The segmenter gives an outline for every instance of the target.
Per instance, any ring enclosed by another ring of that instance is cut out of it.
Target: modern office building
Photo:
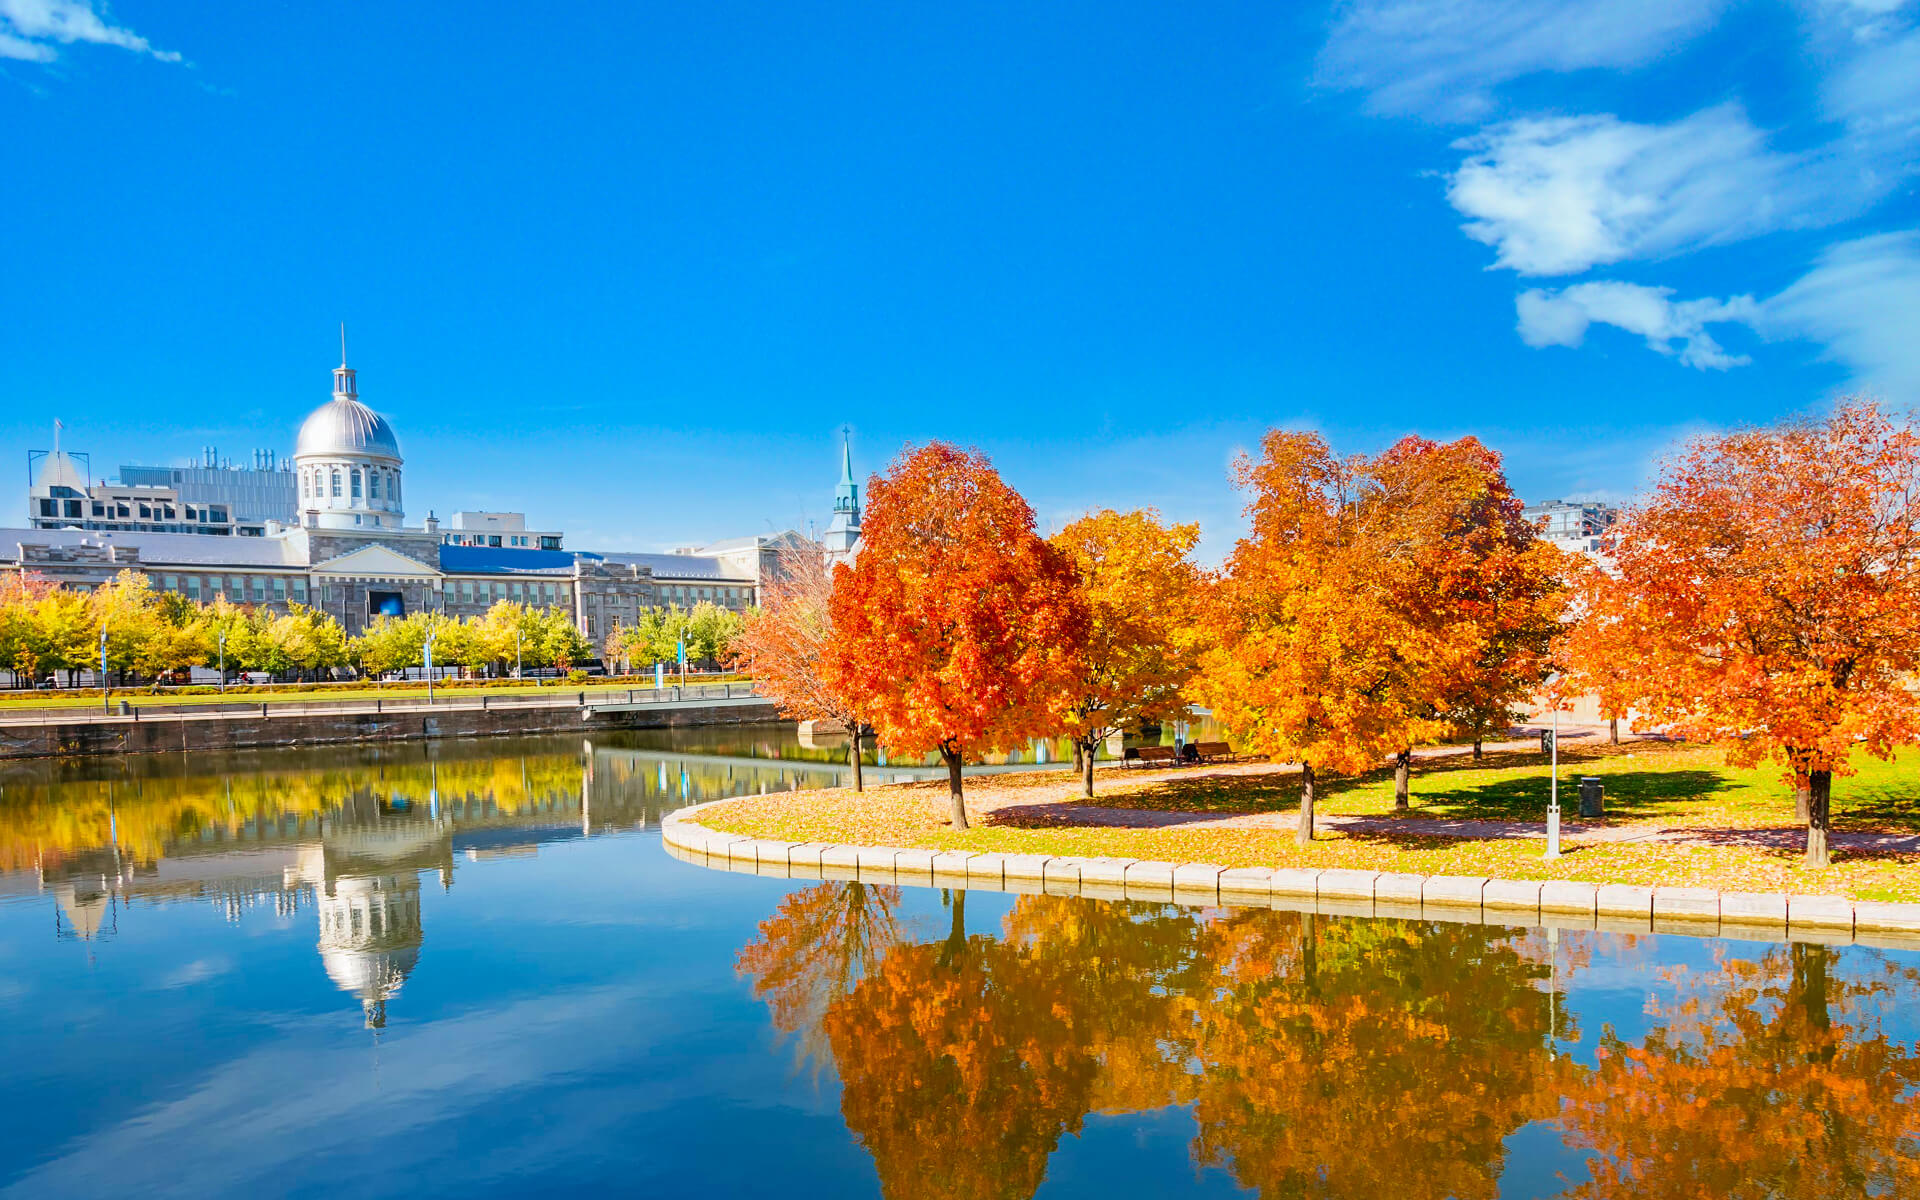
[[[1545,521],[1541,537],[1564,550],[1588,554],[1602,553],[1606,533],[1617,520],[1619,512],[1616,507],[1593,501],[1554,500],[1527,506],[1521,516],[1530,522]]]
[[[59,512],[24,529],[0,529],[0,571],[33,573],[67,586],[90,590],[127,568],[147,574],[157,588],[206,602],[222,595],[233,602],[282,608],[293,602],[325,610],[354,635],[377,617],[427,611],[476,616],[500,600],[567,609],[594,645],[650,607],[687,607],[705,601],[741,611],[753,605],[783,546],[804,541],[793,531],[749,537],[673,553],[600,552],[564,549],[562,533],[529,531],[523,514],[461,512],[443,529],[432,513],[412,527],[405,520],[404,458],[391,423],[359,400],[355,370],[344,365],[334,370],[333,396],[302,423],[290,469],[263,458],[257,473],[285,476],[295,501],[290,521],[263,519],[257,536],[205,537],[206,532],[237,533],[236,503],[187,502],[182,489],[193,481],[103,491],[97,503],[114,506],[112,519],[91,515],[95,499],[76,456],[52,451],[30,485],[30,512],[41,499],[55,503]],[[850,464],[843,464],[843,494],[850,486]]]
[[[271,451],[254,450],[252,467],[236,467],[219,459],[212,448],[204,448],[195,465],[180,467],[121,466],[117,480],[96,481],[91,478],[88,456],[62,450],[57,425],[53,450],[29,455],[28,526],[37,529],[75,529],[98,532],[149,532],[201,534],[221,536],[264,536],[268,522],[291,523],[294,517],[294,475]]]

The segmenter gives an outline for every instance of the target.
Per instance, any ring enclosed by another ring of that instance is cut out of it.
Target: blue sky
[[[1318,427],[1342,450],[1473,432],[1503,451],[1522,495],[1630,496],[1666,447],[1689,432],[1819,409],[1854,388],[1908,407],[1920,396],[1920,220],[1911,165],[1920,139],[1920,0],[1592,0],[1256,5],[834,6],[614,5],[526,8],[0,0],[0,194],[9,234],[0,281],[0,450],[18,473],[0,491],[0,523],[22,522],[26,451],[48,445],[53,415],[96,466],[186,459],[200,446],[289,450],[301,415],[326,398],[342,319],[365,400],[392,418],[407,456],[409,513],[516,507],[581,547],[659,548],[826,519],[843,423],[864,471],[912,440],[945,437],[986,450],[1051,527],[1091,507],[1148,505],[1203,526],[1216,557],[1238,525],[1226,465],[1267,426]]]

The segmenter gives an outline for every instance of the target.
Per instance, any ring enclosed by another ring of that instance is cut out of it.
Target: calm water
[[[0,1192],[20,1196],[527,1195],[581,1188],[659,1195],[1530,1197],[1920,1196],[1920,958],[1871,950],[1566,933],[760,879],[684,866],[660,850],[658,817],[686,801],[832,780],[784,728],[595,740],[570,739],[0,767]]]

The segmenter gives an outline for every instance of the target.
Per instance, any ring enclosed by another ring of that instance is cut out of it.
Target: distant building
[[[546,550],[561,550],[564,536],[561,532],[528,531],[524,514],[515,512],[459,512],[451,514],[442,535],[444,545],[483,546],[502,548],[530,548]]]
[[[524,513],[459,511],[442,527],[431,513],[415,527],[405,524],[404,460],[392,424],[359,400],[356,371],[344,364],[334,370],[332,398],[303,421],[290,467],[262,451],[251,469],[217,464],[209,450],[196,468],[122,468],[141,483],[90,484],[84,456],[54,448],[29,468],[29,529],[0,529],[0,571],[29,572],[78,589],[92,589],[126,569],[145,573],[157,589],[206,603],[216,599],[282,610],[295,603],[324,610],[355,635],[377,618],[426,611],[475,616],[502,600],[569,610],[577,626],[596,646],[647,608],[713,603],[739,612],[753,606],[785,547],[810,543],[793,531],[756,535],[670,553],[597,552],[565,549],[563,533],[529,530]],[[859,535],[860,505],[845,448],[829,546],[852,547]]]
[[[1537,525],[1544,519],[1541,536],[1563,550],[1589,554],[1602,552],[1605,537],[1618,518],[1619,509],[1596,501],[1577,501],[1553,500],[1528,506],[1522,511],[1523,518]]]
[[[87,455],[67,452],[60,445],[61,424],[56,422],[53,450],[29,454],[27,510],[30,529],[71,529],[98,532],[152,532],[264,537],[269,522],[291,523],[294,515],[294,478],[289,467],[277,464],[272,451],[254,450],[251,469],[220,462],[213,448],[205,448],[197,464],[183,467],[121,466],[118,480],[94,481]]]
[[[119,482],[126,487],[171,488],[176,492],[182,506],[204,514],[223,513],[237,535],[263,537],[267,523],[292,524],[296,518],[296,483],[292,465],[270,450],[254,450],[251,466],[237,466],[219,459],[214,448],[206,448],[195,465],[175,467],[124,465],[119,468]]]

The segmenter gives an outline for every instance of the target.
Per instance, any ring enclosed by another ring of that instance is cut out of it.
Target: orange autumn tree
[[[783,715],[802,721],[825,721],[843,724],[849,733],[848,761],[856,793],[863,790],[862,743],[868,727],[850,693],[829,677],[826,666],[834,636],[831,608],[834,574],[818,546],[788,544],[777,553],[775,568],[761,590],[761,605],[749,613],[729,649],[736,667],[752,676],[756,693],[773,698]]]
[[[1703,438],[1667,467],[1652,496],[1626,513],[1616,531],[1616,570],[1633,620],[1629,632],[1642,672],[1636,706],[1658,715],[1689,737],[1722,744],[1735,765],[1775,760],[1806,795],[1806,864],[1828,866],[1832,776],[1850,772],[1857,753],[1887,758],[1920,735],[1920,437],[1910,421],[1894,421],[1870,401],[1844,401],[1829,417]]]
[[[1301,804],[1297,838],[1303,845],[1313,838],[1315,784],[1318,771],[1364,772],[1388,753],[1440,735],[1448,727],[1439,703],[1450,675],[1473,647],[1449,609],[1436,603],[1432,577],[1433,541],[1448,525],[1456,497],[1451,483],[1409,465],[1398,449],[1376,458],[1338,458],[1317,434],[1274,430],[1266,434],[1259,461],[1242,456],[1235,467],[1238,484],[1250,492],[1251,533],[1236,544],[1208,615],[1211,645],[1204,655],[1199,692],[1242,749],[1301,764]]]
[[[1551,646],[1564,605],[1561,556],[1522,516],[1524,506],[1506,480],[1500,455],[1469,436],[1446,444],[1408,436],[1378,457],[1370,468],[1377,505],[1387,509],[1389,519],[1375,522],[1388,532],[1380,546],[1383,572],[1407,621],[1425,630],[1426,682],[1408,694],[1413,719],[1439,718],[1472,736],[1477,751],[1486,733],[1506,727],[1514,710],[1548,674]],[[1409,743],[1396,755],[1396,807],[1408,807],[1412,755]]]
[[[1073,521],[1050,540],[1074,564],[1091,621],[1067,728],[1078,749],[1084,796],[1094,796],[1094,755],[1108,737],[1136,724],[1179,717],[1189,706],[1184,693],[1198,666],[1190,630],[1205,577],[1187,558],[1200,537],[1197,524],[1163,526],[1151,509],[1124,513],[1104,509]]]
[[[835,567],[830,612],[836,635],[824,666],[827,682],[867,715],[881,742],[897,754],[938,753],[949,771],[952,824],[967,829],[961,772],[965,756],[1056,731],[1073,700],[1090,619],[1069,559],[1035,533],[1033,511],[979,453],[936,442],[906,450],[870,487],[859,557]]]

